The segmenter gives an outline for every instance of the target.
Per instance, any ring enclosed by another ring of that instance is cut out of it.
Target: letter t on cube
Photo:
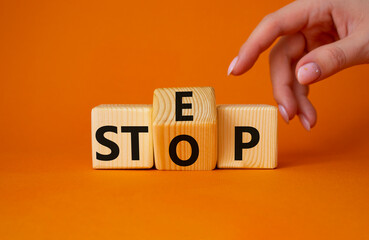
[[[158,170],[211,170],[215,168],[217,159],[217,117],[214,88],[208,87],[192,87],[190,88],[163,88],[154,90],[153,111],[153,125],[154,147],[155,165]]]

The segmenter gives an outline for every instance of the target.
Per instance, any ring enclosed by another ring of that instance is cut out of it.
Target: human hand
[[[255,29],[241,48],[238,55],[231,63],[228,70],[228,74],[239,75],[249,70],[255,63],[259,55],[269,47],[278,37],[282,36],[270,52],[270,71],[274,97],[279,106],[279,110],[283,118],[287,123],[297,115],[305,129],[309,130],[315,125],[317,117],[315,109],[307,97],[309,90],[308,85],[324,79],[344,69],[355,65],[369,63],[369,0],[298,0],[265,17]]]

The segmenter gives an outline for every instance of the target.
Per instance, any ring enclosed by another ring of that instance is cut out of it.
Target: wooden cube
[[[153,110],[153,126],[155,165],[158,170],[211,170],[215,168],[217,159],[217,117],[214,88],[208,87],[191,87],[189,88],[167,88],[157,89],[154,91]]]
[[[219,147],[217,168],[277,168],[277,108],[273,106],[263,105],[220,105],[217,107],[218,115],[218,141]]]
[[[92,109],[92,146],[93,168],[102,169],[136,169],[153,168],[153,162],[152,120],[152,105],[100,105]]]

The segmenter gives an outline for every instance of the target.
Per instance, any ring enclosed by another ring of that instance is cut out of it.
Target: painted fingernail
[[[279,111],[282,117],[285,121],[287,123],[289,123],[289,117],[287,112],[283,106],[282,105],[278,105]]]
[[[228,76],[232,73],[233,69],[235,66],[238,60],[238,56],[234,58],[230,64],[228,70],[227,74]]]
[[[302,84],[304,84],[311,83],[315,81],[320,77],[321,73],[320,67],[315,63],[308,63],[299,68],[297,76],[297,80]]]
[[[310,124],[304,115],[300,114],[299,117],[302,124],[304,128],[308,131],[310,131],[311,127]]]

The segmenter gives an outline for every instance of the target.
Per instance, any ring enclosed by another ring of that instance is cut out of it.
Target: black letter
[[[251,148],[257,145],[259,141],[260,137],[258,130],[252,127],[242,127],[236,126],[235,129],[235,160],[242,160],[242,150],[244,149]],[[246,143],[243,143],[242,140],[242,134],[243,132],[247,132],[251,134],[251,138],[250,142]]]
[[[188,91],[186,92],[176,92],[176,121],[193,121],[193,116],[191,115],[187,115],[183,116],[182,113],[182,109],[190,109],[192,108],[192,104],[190,103],[182,103],[182,98],[185,97],[192,97],[192,91]]]
[[[180,166],[189,166],[195,163],[198,157],[199,153],[199,148],[197,143],[195,139],[192,137],[188,135],[177,135],[171,142],[169,148],[169,153],[171,158],[174,163]],[[177,155],[176,148],[179,142],[181,142],[182,141],[186,141],[190,143],[192,150],[191,157],[187,160],[183,160],[179,159]]]
[[[148,127],[146,126],[125,126],[127,127],[122,126],[121,128],[121,132],[131,132],[131,146],[132,160],[139,160],[139,132],[148,132]]]
[[[109,161],[113,160],[118,157],[119,153],[119,148],[117,144],[112,141],[109,140],[104,137],[104,133],[107,132],[112,132],[117,133],[117,127],[113,126],[102,126],[104,127],[100,127],[96,132],[96,140],[102,145],[107,147],[111,149],[111,153],[107,155],[99,154],[101,153],[96,152],[96,157],[98,160],[105,161]]]

